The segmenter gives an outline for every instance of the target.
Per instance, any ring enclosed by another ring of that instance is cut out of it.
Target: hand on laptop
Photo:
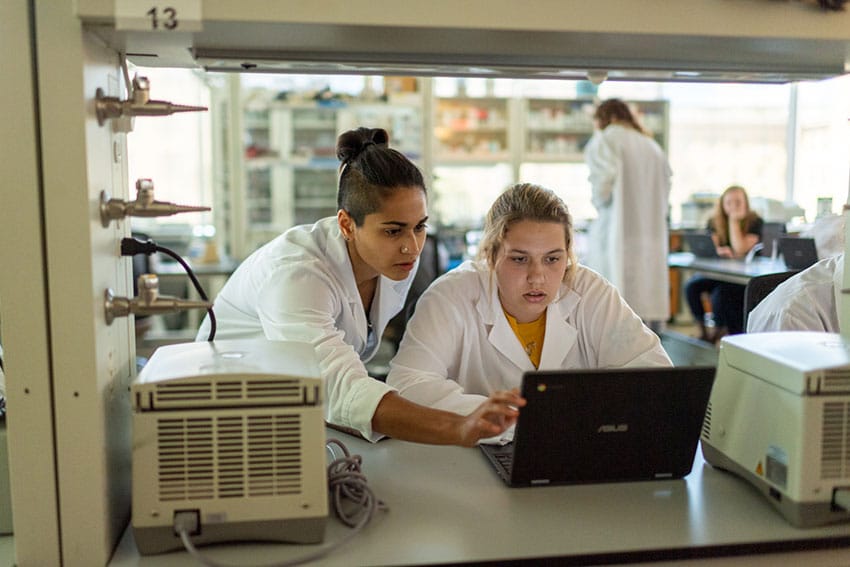
[[[474,411],[466,417],[461,427],[462,445],[471,447],[477,444],[480,440],[497,436],[515,424],[521,407],[525,406],[526,400],[520,396],[518,389],[494,392]]]

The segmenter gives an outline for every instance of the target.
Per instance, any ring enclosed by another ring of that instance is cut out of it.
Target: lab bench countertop
[[[327,436],[341,439],[352,453],[363,456],[363,470],[373,491],[390,509],[379,513],[363,531],[342,547],[322,558],[317,564],[333,566],[447,564],[506,561],[533,563],[554,558],[561,564],[668,562],[678,565],[752,565],[758,557],[753,554],[779,554],[783,561],[794,557],[831,564],[850,563],[850,522],[803,530],[790,525],[755,488],[739,478],[705,463],[698,449],[691,474],[680,480],[519,488],[507,488],[477,448],[430,446],[389,439],[373,444],[330,430]],[[239,565],[278,562],[305,555],[317,547],[308,545],[243,543],[202,547],[200,552],[215,561]],[[158,567],[196,564],[186,551],[140,557],[129,526],[109,566],[114,567]],[[331,516],[323,546],[343,538],[349,530]]]
[[[749,279],[760,276],[788,271],[787,267],[781,258],[773,259],[766,257],[755,256],[750,262],[742,259],[718,258],[700,258],[689,252],[673,252],[668,255],[668,267],[707,273],[722,279],[738,283],[746,284]]]

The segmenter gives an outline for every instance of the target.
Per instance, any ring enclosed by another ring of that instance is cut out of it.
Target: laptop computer
[[[802,270],[809,267],[818,261],[818,257],[814,238],[792,237],[779,237],[779,251],[783,256],[786,267],[792,270]]]
[[[523,377],[521,391],[528,403],[520,412],[513,441],[503,446],[480,444],[480,449],[510,487],[562,484],[640,481],[683,478],[691,470],[715,373],[715,367],[682,367],[631,368],[526,372]]]
[[[766,257],[773,257],[775,249],[778,255],[778,240],[787,234],[785,223],[779,222],[764,222],[761,233],[761,241],[762,245],[761,256]]]
[[[683,236],[688,248],[696,257],[707,258],[718,258],[716,247],[710,235],[703,233],[685,233]]]

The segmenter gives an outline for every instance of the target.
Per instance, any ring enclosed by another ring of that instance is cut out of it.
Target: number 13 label
[[[115,21],[117,30],[130,30],[160,32],[189,32],[202,30],[201,7],[201,0],[165,0],[160,2],[139,0],[115,0]]]

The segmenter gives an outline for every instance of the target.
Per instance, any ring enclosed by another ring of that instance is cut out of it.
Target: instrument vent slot
[[[846,402],[826,402],[823,408],[821,447],[821,479],[834,479],[843,478],[850,475],[850,427],[850,405]]]
[[[153,392],[152,409],[164,409],[194,407],[211,407],[216,406],[231,407],[235,404],[252,405],[314,405],[319,402],[315,392],[315,387],[304,385],[301,379],[293,378],[244,377],[228,380],[184,380],[165,382],[156,385]]]
[[[839,369],[829,369],[824,371],[823,375],[821,393],[850,393],[850,369],[841,368]]]
[[[301,416],[297,415],[258,414],[247,416],[180,418],[161,418],[157,422],[158,476],[159,501],[203,500],[217,498],[248,498],[300,494],[303,490],[301,434],[302,430]]]

